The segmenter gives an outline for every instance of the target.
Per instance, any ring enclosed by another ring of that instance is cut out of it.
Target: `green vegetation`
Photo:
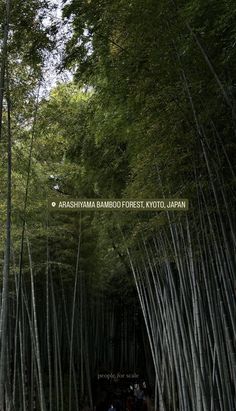
[[[98,372],[117,371],[145,372],[152,390],[155,411],[234,411],[236,396],[236,343],[235,210],[236,52],[236,3],[229,0],[194,1],[148,0],[74,0],[63,2],[63,18],[58,24],[50,17],[54,8],[51,2],[38,0],[12,1],[0,1],[0,148],[0,243],[1,259],[0,374],[0,410],[78,411],[87,405],[93,407],[93,382]],[[190,212],[161,211],[157,212],[51,212],[48,207],[48,197],[63,198],[189,198]],[[57,70],[72,70],[74,79],[57,85],[43,98],[43,74],[51,54],[64,53]]]

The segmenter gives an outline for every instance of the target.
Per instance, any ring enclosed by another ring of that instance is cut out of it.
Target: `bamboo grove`
[[[172,0],[79,0],[57,2],[42,0],[6,0],[0,2],[1,35],[0,40],[0,200],[1,304],[0,327],[0,411],[66,411],[92,409],[96,404],[96,377],[98,372],[121,371],[143,373],[151,389],[151,408],[155,411],[234,411],[236,402],[236,351],[235,136],[236,132],[235,83],[236,6],[234,1]],[[48,199],[87,198],[172,198],[189,198],[190,211],[128,212],[92,211],[53,213],[48,206]],[[48,86],[56,74],[60,80],[49,92]]]

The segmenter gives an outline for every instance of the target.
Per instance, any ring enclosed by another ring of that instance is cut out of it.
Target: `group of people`
[[[124,395],[115,396],[110,402],[108,407],[106,411],[147,411],[147,391],[145,382],[141,383],[143,384],[136,383],[133,387],[131,384],[127,391],[122,394]]]

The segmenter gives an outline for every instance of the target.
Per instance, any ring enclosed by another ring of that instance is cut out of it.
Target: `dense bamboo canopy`
[[[67,411],[94,410],[98,400],[98,373],[136,373],[147,382],[146,403],[149,411],[236,411],[236,257],[235,216],[236,58],[236,3],[232,0],[159,0],[73,0],[60,2],[43,0],[0,0],[0,7],[0,261],[2,274],[0,278],[0,411]],[[50,201],[66,201],[70,199],[151,199],[188,198],[189,211],[116,211],[110,210],[52,211]]]

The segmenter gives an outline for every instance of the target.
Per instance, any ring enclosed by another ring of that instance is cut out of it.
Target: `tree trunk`
[[[6,357],[7,352],[8,332],[8,306],[9,294],[8,287],[10,267],[11,238],[11,187],[12,183],[11,179],[12,169],[11,144],[11,115],[10,98],[8,94],[7,98],[8,126],[8,147],[7,152],[8,156],[7,169],[7,201],[6,236],[5,251],[3,273],[3,289],[2,294],[1,317],[1,325],[0,329],[1,335],[1,342],[0,365],[0,410],[3,411],[5,407],[6,384],[7,382]]]

